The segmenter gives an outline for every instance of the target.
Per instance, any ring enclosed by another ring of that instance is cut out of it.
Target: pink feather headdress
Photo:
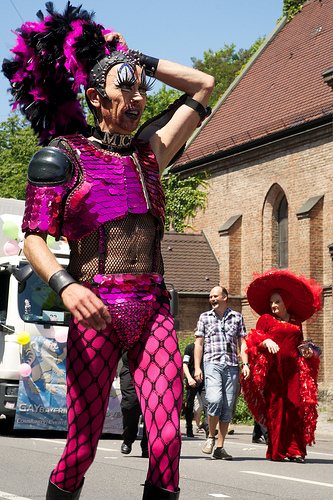
[[[87,86],[90,73],[95,64],[107,56],[111,58],[114,52],[123,54],[125,59],[128,48],[115,39],[110,43],[105,41],[105,34],[112,32],[93,21],[94,13],[89,13],[80,6],[74,7],[68,2],[63,13],[56,12],[52,2],[46,2],[47,17],[40,10],[37,14],[39,22],[26,22],[16,32],[17,36],[16,45],[11,51],[14,55],[11,60],[5,59],[2,65],[2,72],[10,80],[13,110],[19,108],[30,122],[33,129],[38,136],[40,145],[47,144],[52,137],[60,135],[78,132],[84,133],[88,127],[83,109],[79,99],[79,91]]]

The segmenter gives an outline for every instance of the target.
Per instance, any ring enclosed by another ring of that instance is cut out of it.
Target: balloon
[[[5,256],[9,256],[18,255],[18,254],[20,250],[19,246],[16,240],[9,240],[4,244],[3,251]]]
[[[56,241],[54,237],[50,235],[48,235],[47,238],[47,244],[50,249],[51,247],[51,249],[56,247]]]
[[[28,344],[30,341],[30,334],[28,332],[24,332],[24,331],[19,333],[17,338],[17,342],[22,345]]]
[[[21,363],[23,364],[19,365],[19,370],[18,370],[21,377],[28,377],[31,373],[32,370],[30,365],[27,363]]]
[[[18,238],[18,227],[16,223],[12,221],[8,221],[4,222],[2,229],[4,235],[11,240],[14,240]]]
[[[55,334],[55,340],[60,343],[66,343],[67,341],[68,333],[65,329],[65,331],[61,330],[62,331],[57,331]]]

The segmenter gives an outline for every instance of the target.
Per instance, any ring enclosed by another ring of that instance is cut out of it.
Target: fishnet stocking
[[[68,491],[74,491],[80,487],[84,474],[93,461],[103,426],[112,382],[115,375],[120,350],[116,336],[111,335],[110,326],[103,331],[97,332],[91,329],[87,330],[83,326],[72,323],[69,328],[68,343],[68,351],[66,363],[68,424],[67,443],[61,458],[57,466],[51,475],[51,481],[59,487]]]
[[[155,313],[145,329],[140,340],[128,354],[130,369],[133,375],[143,415],[145,420],[149,442],[150,454],[147,481],[157,486],[173,491],[177,489],[179,480],[179,460],[181,441],[179,421],[182,399],[182,361],[167,299],[161,295],[158,302],[154,303]],[[68,431],[66,447],[58,464],[51,475],[51,481],[59,487],[68,491],[74,491],[80,487],[84,475],[94,459],[98,443],[102,430],[110,391],[120,353],[119,341],[110,326],[103,331],[87,330],[80,325],[72,323],[69,331],[67,365],[67,381]]]
[[[180,423],[180,414],[182,403],[182,362],[172,318],[169,312],[169,304],[164,302],[160,305],[154,304],[159,309],[152,322],[148,325],[149,329],[132,350],[128,352],[129,367],[132,373],[146,427],[149,446],[149,468],[147,478],[147,482],[172,491],[177,490],[179,481],[179,463],[181,442]]]

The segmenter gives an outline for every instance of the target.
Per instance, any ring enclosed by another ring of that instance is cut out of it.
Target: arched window
[[[288,203],[286,197],[287,196],[283,196],[278,207],[277,214],[277,224],[278,234],[277,243],[278,265],[279,268],[288,268]]]
[[[288,268],[288,202],[284,191],[279,184],[275,183],[270,188],[267,193],[263,207],[263,222],[262,226],[263,232],[263,260],[262,265],[265,270],[271,267],[278,268]]]

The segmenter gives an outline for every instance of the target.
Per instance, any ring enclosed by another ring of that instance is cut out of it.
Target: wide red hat
[[[289,270],[272,269],[260,275],[255,275],[254,279],[247,288],[247,295],[248,301],[252,309],[260,315],[268,313],[271,313],[270,300],[272,293],[276,292],[281,292],[282,299],[284,300],[288,313],[294,316],[302,322],[310,318],[313,314],[321,309],[322,305],[321,296],[322,298],[322,287],[316,282],[303,276],[297,276]],[[287,300],[283,297],[287,297]]]

